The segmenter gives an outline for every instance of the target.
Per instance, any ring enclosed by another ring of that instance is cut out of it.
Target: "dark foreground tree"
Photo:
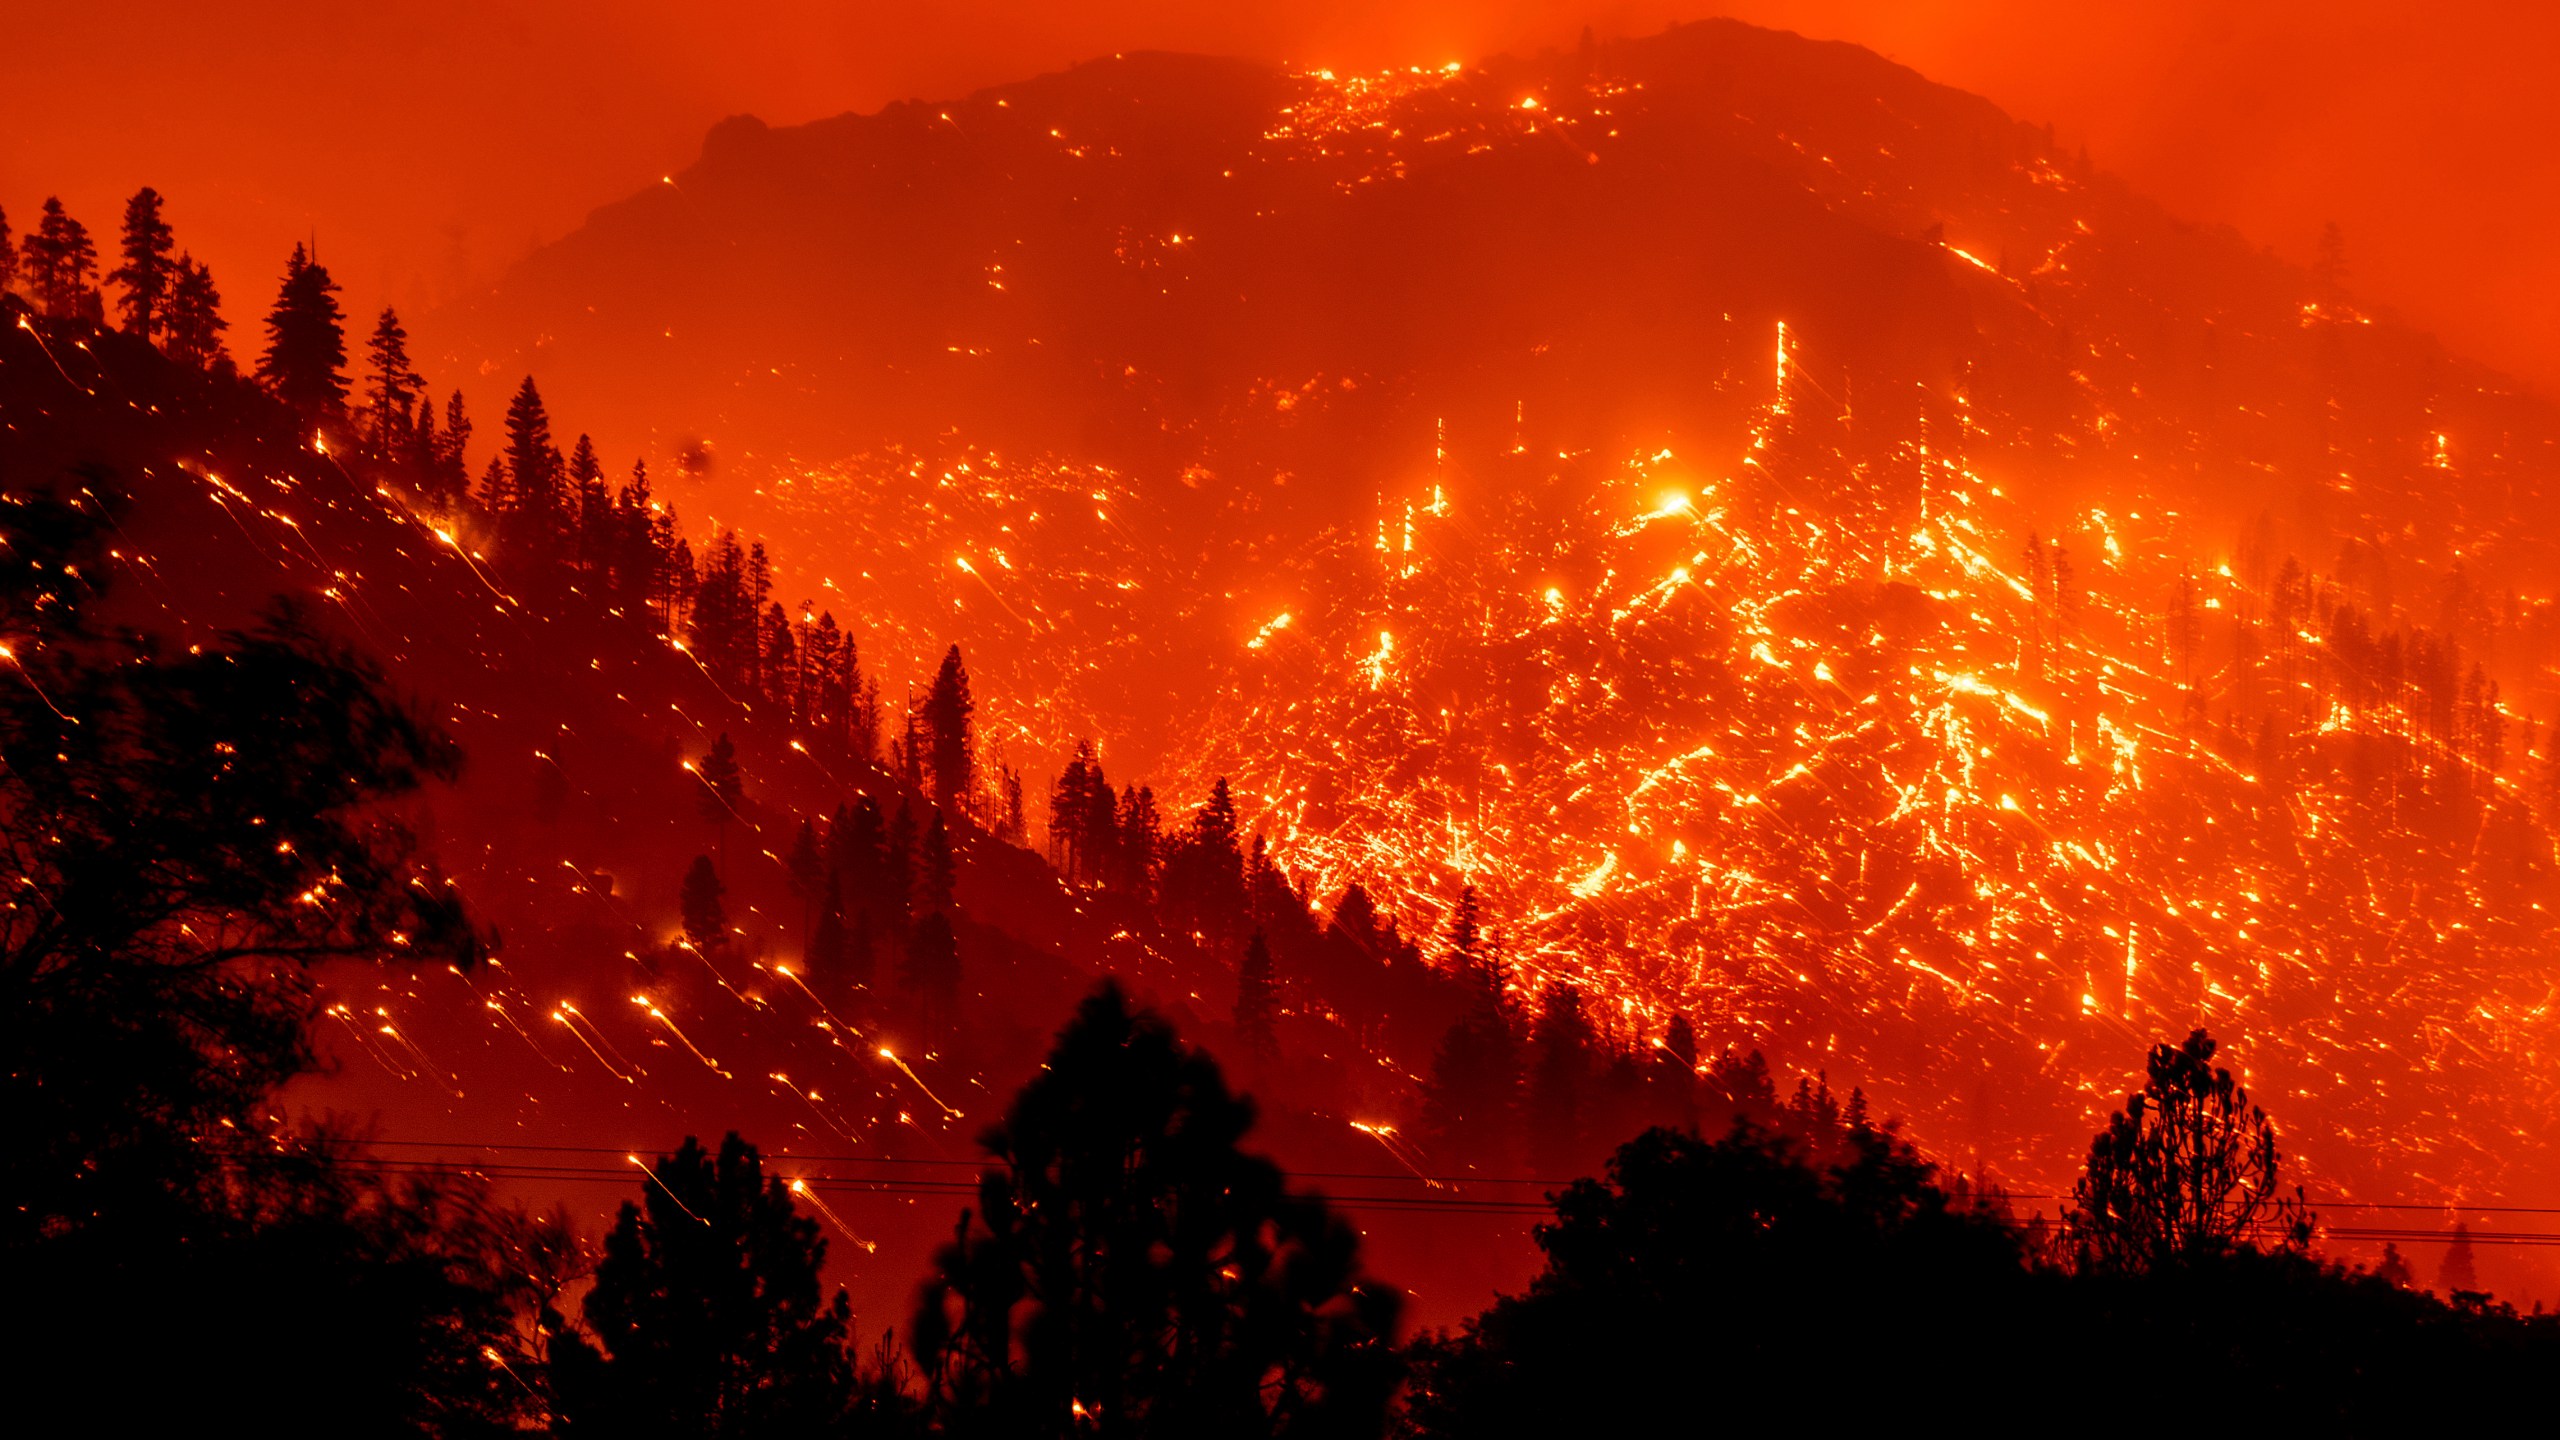
[[[841,1288],[828,1298],[819,1280],[827,1247],[817,1220],[798,1211],[785,1180],[765,1175],[758,1152],[732,1133],[714,1157],[693,1140],[649,1167],[640,1202],[621,1205],[582,1309],[583,1327],[556,1325],[551,1347],[551,1384],[557,1433],[619,1437],[734,1437],[773,1440],[834,1433],[855,1397],[856,1370],[848,1350],[851,1304]]]
[[[1906,1426],[1914,1396],[1936,1393],[1966,1366],[2010,1347],[2032,1284],[2017,1237],[2003,1225],[1953,1204],[1909,1149],[1882,1132],[1855,1126],[1831,1137],[1829,1160],[1810,1161],[1805,1143],[1739,1125],[1722,1140],[1656,1128],[1619,1150],[1604,1180],[1582,1179],[1554,1197],[1556,1218],[1536,1232],[1547,1265],[1525,1294],[1505,1297],[1458,1332],[1420,1345],[1409,1416],[1421,1434],[1456,1436],[1685,1434],[1715,1422],[1746,1430],[1774,1424],[1844,1434],[1866,1424]],[[1976,1402],[1957,1409],[1978,1424],[2005,1411]]]
[[[2122,1270],[2155,1268],[2261,1241],[2299,1246],[2309,1239],[2310,1222],[2297,1193],[2289,1199],[2281,1188],[2281,1159],[2273,1126],[2226,1069],[2211,1065],[2216,1043],[2199,1029],[2180,1045],[2156,1044],[2149,1054],[2147,1082],[2092,1142],[2085,1177],[2076,1185],[2069,1232],[2083,1265]]]
[[[558,1246],[515,1229],[464,1186],[383,1180],[329,1142],[283,1131],[269,1119],[275,1087],[312,1065],[313,965],[326,960],[473,961],[481,946],[450,889],[416,858],[409,835],[377,807],[452,769],[452,745],[388,691],[380,676],[290,612],[182,655],[111,637],[85,623],[105,523],[91,480],[73,505],[20,491],[0,506],[11,565],[0,582],[0,838],[14,886],[0,913],[0,1100],[12,1129],[0,1156],[0,1266],[24,1324],[0,1361],[14,1418],[32,1434],[104,1427],[142,1432],[258,1427],[270,1433],[503,1433],[530,1416],[528,1389],[506,1374],[517,1318],[553,1272]],[[294,1383],[252,1382],[290,1348],[299,1368]]]
[[[1397,1297],[1360,1275],[1355,1234],[1317,1198],[1289,1194],[1276,1167],[1237,1148],[1252,1122],[1251,1104],[1230,1094],[1216,1066],[1107,982],[1084,1001],[1040,1072],[983,1140],[997,1164],[981,1177],[979,1207],[963,1212],[956,1240],[939,1254],[920,1301],[911,1337],[936,1422],[961,1437],[1376,1435],[1399,1371],[1389,1339]]]
[[[25,1239],[101,1223],[133,1195],[221,1182],[196,1155],[201,1135],[227,1127],[256,1132],[265,1095],[312,1063],[305,1027],[317,1005],[308,967],[324,960],[398,957],[471,964],[481,948],[453,890],[418,860],[410,833],[377,805],[452,772],[459,756],[449,740],[388,691],[379,671],[320,635],[293,609],[193,653],[161,654],[86,629],[84,577],[110,571],[97,549],[104,514],[85,496],[74,506],[21,496],[1,511],[13,564],[0,593],[0,831],[13,891],[0,912],[0,1093],[18,1137],[0,1151],[0,1234]]]

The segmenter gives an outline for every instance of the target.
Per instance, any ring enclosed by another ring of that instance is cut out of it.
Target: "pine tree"
[[[1021,772],[1004,765],[1001,770],[1002,809],[1000,818],[998,837],[1003,843],[1019,847],[1027,844],[1027,825],[1024,804],[1024,793]]]
[[[4,296],[15,285],[19,266],[19,257],[6,214],[5,207],[0,207],[0,296]]]
[[[1364,1282],[1355,1233],[1318,1198],[1289,1194],[1278,1168],[1240,1148],[1254,1116],[1210,1061],[1107,983],[1084,1002],[1036,1074],[985,1140],[991,1163],[952,1243],[937,1256],[909,1330],[935,1434],[958,1436],[1353,1436],[1381,1434],[1401,1368],[1391,1338],[1397,1296],[1391,1288]]]
[[[571,527],[575,536],[574,555],[581,572],[600,576],[609,569],[612,537],[610,494],[604,482],[604,472],[589,435],[580,434],[573,448],[567,467]]]
[[[700,661],[716,685],[733,692],[749,683],[755,669],[755,612],[750,608],[748,559],[734,532],[723,529],[713,541],[702,567],[690,618],[689,637]]]
[[[430,397],[422,397],[415,406],[413,416],[406,426],[406,441],[401,447],[399,457],[417,478],[417,488],[439,511],[450,512],[457,496],[445,486],[439,463],[443,442],[437,423],[437,408]]]
[[[615,551],[612,563],[615,593],[630,606],[651,616],[660,628],[665,624],[666,575],[657,530],[658,516],[645,463],[635,459],[629,479],[615,498],[616,528]]]
[[[474,427],[468,416],[462,394],[458,389],[451,392],[445,408],[445,420],[442,439],[436,455],[437,473],[449,492],[458,497],[467,489],[469,483],[468,446]]]
[[[876,684],[866,680],[862,670],[857,644],[848,636],[845,648],[843,685],[848,698],[847,744],[853,757],[865,765],[877,764],[880,757],[880,701]]]
[[[532,376],[526,376],[510,403],[506,417],[508,490],[500,521],[500,535],[512,562],[530,574],[548,579],[550,568],[560,554],[559,542],[564,532],[561,456],[553,445],[546,410]]]
[[[2288,1245],[2307,1239],[2310,1223],[2297,1195],[2289,1200],[2280,1192],[2280,1156],[2273,1127],[2227,1070],[2211,1065],[2216,1042],[2199,1029],[2182,1044],[2155,1044],[2148,1057],[2148,1081],[2093,1141],[2084,1175],[2075,1186],[2069,1224],[2085,1263],[2107,1270],[2139,1272],[2249,1244],[2262,1227],[2273,1227]]]
[[[927,696],[923,713],[930,735],[930,766],[935,799],[947,811],[969,804],[975,779],[970,725],[974,706],[960,648],[954,643],[946,652]]]
[[[367,387],[370,441],[378,454],[390,456],[404,439],[413,402],[427,387],[413,369],[406,351],[407,334],[392,307],[383,308],[367,348],[372,377]]]
[[[710,856],[697,856],[684,877],[680,892],[680,906],[686,935],[696,949],[706,954],[724,944],[727,938],[726,917],[722,901],[726,891]]]
[[[799,671],[798,648],[793,627],[779,603],[768,605],[758,626],[759,676],[764,700],[789,718],[794,716],[794,696],[798,689]]]
[[[816,1220],[799,1212],[783,1179],[765,1176],[756,1150],[732,1133],[714,1158],[692,1139],[648,1168],[639,1203],[622,1204],[582,1304],[583,1327],[551,1315],[549,1365],[555,1425],[572,1435],[749,1436],[835,1434],[853,1394],[850,1300],[840,1288],[829,1300],[821,1288],[827,1246]]]
[[[221,298],[207,266],[184,253],[177,259],[164,327],[166,352],[178,363],[198,370],[211,370],[228,364],[220,334],[229,327],[220,310]]]
[[[1123,792],[1118,809],[1118,840],[1114,849],[1117,871],[1108,880],[1125,894],[1146,904],[1154,901],[1161,854],[1161,824],[1151,787],[1142,786]]]
[[[1446,967],[1451,975],[1472,983],[1479,979],[1483,966],[1479,899],[1471,885],[1463,889],[1452,915],[1449,931],[1449,952]]]
[[[1089,741],[1079,741],[1066,767],[1051,790],[1048,831],[1048,859],[1071,883],[1091,883],[1095,878],[1089,826],[1091,779],[1101,768]]]
[[[1695,1131],[1699,1128],[1700,1117],[1697,1108],[1699,1051],[1694,1031],[1686,1015],[1674,1015],[1654,1055],[1655,1065],[1649,1081],[1657,1099],[1652,1109],[1659,1122]]]
[[[704,819],[717,826],[724,869],[726,828],[730,821],[738,817],[738,807],[743,801],[743,774],[735,756],[735,749],[727,733],[722,732],[694,770],[701,789],[697,797],[698,808]]]
[[[1245,890],[1244,862],[1234,801],[1227,780],[1220,776],[1175,850],[1165,858],[1164,897],[1177,922],[1199,932],[1209,943],[1223,948],[1242,941],[1249,919]]]
[[[288,262],[287,272],[266,323],[268,341],[257,374],[275,395],[309,421],[333,418],[343,409],[348,386],[343,373],[346,355],[341,312],[336,298],[338,287],[324,268],[298,244]]]
[[[479,480],[476,497],[481,509],[503,523],[509,506],[508,482],[503,460],[500,456],[492,455]]]
[[[122,288],[118,303],[125,332],[147,340],[156,340],[165,328],[165,310],[174,279],[174,267],[169,258],[175,237],[161,215],[162,196],[146,185],[129,200],[124,214],[121,248],[125,263],[107,278]]]
[[[95,268],[96,249],[84,225],[66,214],[58,198],[48,197],[42,209],[38,230],[24,239],[23,248],[27,282],[35,300],[48,318],[63,320],[76,319],[86,307]]]
[[[1279,1010],[1279,986],[1265,936],[1257,931],[1249,943],[1237,974],[1237,996],[1232,1013],[1233,1025],[1247,1056],[1266,1062],[1277,1057],[1276,1027]]]

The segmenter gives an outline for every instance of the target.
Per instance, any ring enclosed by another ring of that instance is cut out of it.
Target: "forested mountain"
[[[498,943],[485,967],[336,973],[319,1032],[339,1067],[285,1099],[378,1115],[385,1140],[575,1198],[686,1133],[749,1132],[783,1164],[860,1157],[871,1203],[837,1222],[864,1313],[897,1312],[924,1246],[947,1235],[977,1126],[1032,1072],[1073,997],[1109,973],[1219,1053],[1265,1106],[1262,1140],[1294,1169],[1332,1175],[1423,1317],[1450,1320],[1525,1273],[1531,1200],[1642,1126],[1757,1096],[1818,1116],[1852,1090],[1946,1163],[2052,1206],[2147,1040],[2207,1026],[2239,1049],[2331,1204],[2538,1193],[2552,1180],[2553,822],[2552,411],[2355,301],[2340,248],[2313,274],[2172,221],[2028,127],[1863,52],[1719,22],[1562,54],[1361,78],[1132,55],[969,97],[783,130],[733,120],[691,168],[598,216],[463,312],[366,329],[316,258],[296,252],[241,377],[207,276],[137,194],[114,277],[58,205],[29,234],[0,346],[9,483],[77,489],[101,515],[106,617],[169,651],[209,645],[287,595],[312,625],[375,657],[467,757],[402,812]]]
[[[1177,791],[1231,776],[1242,823],[1321,896],[1355,880],[1434,930],[1473,884],[1527,994],[1569,980],[1637,1044],[1683,1015],[1707,1038],[1854,1073],[1949,1146],[2002,1172],[2056,1174],[2108,1095],[2127,1040],[2201,1021],[2247,1039],[2261,1080],[2335,1125],[2314,1164],[2366,1197],[2424,1181],[2466,1193],[2548,1180],[2552,863],[2553,411],[2355,299],[2350,236],[2307,272],[2165,215],[2032,127],[1858,49],[1717,22],[1554,54],[1362,77],[1133,54],[993,91],[780,130],[729,121],[690,168],[611,208],[436,328],[441,348],[533,362],[692,469],[683,493],[764,529],[781,571],[876,618],[877,652],[912,670],[961,642],[1011,757],[1053,768],[1080,737]]]

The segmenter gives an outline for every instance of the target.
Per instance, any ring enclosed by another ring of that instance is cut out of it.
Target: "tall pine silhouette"
[[[1396,1296],[1361,1275],[1355,1234],[1318,1199],[1291,1194],[1272,1163],[1241,1151],[1253,1107],[1230,1093],[1217,1067],[1107,981],[1082,1003],[1041,1069],[983,1141],[993,1162],[927,1282],[910,1334],[935,1420],[949,1436],[1162,1436],[1376,1435],[1400,1368],[1390,1342]]]
[[[67,214],[58,198],[49,196],[43,205],[37,229],[26,237],[23,246],[25,279],[32,296],[47,317],[58,320],[94,318],[96,296],[92,284],[96,259],[96,248],[85,226]]]
[[[265,322],[267,342],[257,369],[258,378],[281,400],[308,421],[334,420],[343,410],[348,387],[344,372],[347,356],[337,286],[326,269],[298,243],[291,255],[276,301]]]
[[[826,1296],[820,1279],[827,1248],[816,1220],[800,1213],[784,1180],[765,1175],[758,1152],[731,1133],[714,1156],[689,1137],[678,1151],[651,1164],[639,1204],[626,1201],[617,1214],[575,1327],[554,1318],[549,1364],[557,1432],[575,1436],[751,1437],[831,1435],[853,1395],[854,1368],[847,1347],[852,1315],[843,1291]]]
[[[146,185],[129,200],[124,214],[120,247],[124,263],[107,278],[121,288],[118,305],[124,332],[149,340],[157,340],[166,328],[167,310],[176,278],[176,267],[170,258],[175,236],[161,215],[162,196]]]

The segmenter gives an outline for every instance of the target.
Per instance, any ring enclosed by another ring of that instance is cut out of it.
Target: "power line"
[[[1422,1176],[1392,1172],[1302,1172],[1308,1176],[1446,1187],[1452,1192],[1438,1195],[1336,1194],[1324,1196],[1330,1203],[1396,1213],[1533,1217],[1553,1213],[1545,1201],[1469,1196],[1455,1192],[1463,1184],[1556,1184],[1541,1180]],[[345,1163],[390,1175],[430,1175],[460,1172],[492,1179],[570,1184],[632,1184],[633,1168],[556,1162],[375,1157],[347,1157]],[[806,1173],[782,1177],[833,1193],[891,1198],[968,1198],[978,1193],[975,1179],[909,1174],[884,1175]],[[483,1142],[374,1141],[406,1148],[474,1149],[548,1154],[634,1156],[637,1152],[606,1147]],[[2449,1244],[2457,1238],[2448,1231],[2400,1226],[2328,1226],[2318,1228],[2327,1239]],[[833,1165],[984,1168],[977,1160],[786,1154],[767,1155],[767,1161],[803,1161]],[[2407,1210],[2451,1209],[2483,1213],[2560,1214],[2560,1207],[2429,1206],[2412,1202],[2319,1201],[2335,1207]],[[2474,1245],[2560,1246],[2560,1231],[2468,1231]],[[2268,1223],[2252,1227],[2254,1233],[2282,1235],[2284,1226]],[[2065,1198],[2047,1193],[2004,1196],[2008,1199]]]
[[[1483,1176],[1468,1174],[1419,1174],[1409,1171],[1291,1171],[1291,1178],[1421,1183],[1436,1186],[1473,1185],[1535,1186],[1561,1190],[1578,1180],[1598,1177],[1547,1178]],[[2486,1205],[2455,1201],[2371,1201],[2332,1196],[2305,1197],[2314,1208],[2451,1212],[2485,1214],[2560,1214],[2560,1206]],[[540,1145],[512,1142],[402,1140],[372,1139],[366,1143],[378,1147],[624,1156],[653,1153],[657,1146],[619,1148],[598,1146]],[[870,1156],[766,1150],[766,1158],[808,1162],[983,1169],[995,1162],[989,1160]],[[2011,1191],[1994,1189],[1977,1192],[1982,1200],[2071,1200],[2069,1193]]]

